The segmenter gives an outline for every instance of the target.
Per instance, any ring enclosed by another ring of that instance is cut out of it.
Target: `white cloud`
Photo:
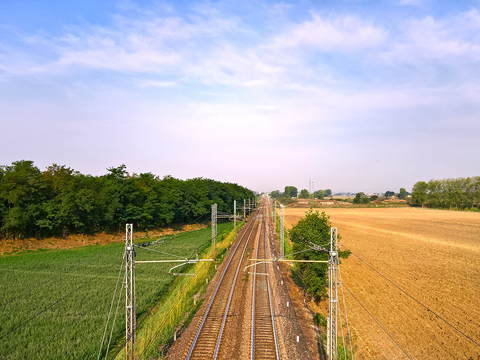
[[[284,33],[276,37],[273,43],[273,47],[278,48],[284,48],[304,46],[326,52],[353,52],[381,44],[385,39],[387,34],[384,30],[353,16],[338,17],[334,19],[322,19],[318,14],[313,14],[313,19],[294,26]]]
[[[424,0],[399,0],[398,3],[400,5],[414,6],[418,6],[424,3],[426,1]]]
[[[480,17],[477,10],[475,9],[446,20],[437,20],[430,16],[428,16],[420,20],[409,20],[405,22],[405,27],[398,37],[392,40],[392,47],[380,57],[391,62],[402,62],[411,63],[433,61],[447,63],[463,63],[476,62],[480,61]]]

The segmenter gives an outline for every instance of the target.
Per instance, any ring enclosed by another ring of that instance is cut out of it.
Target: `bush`
[[[313,318],[314,323],[318,326],[321,326],[325,328],[327,327],[327,320],[322,314],[318,313],[316,313]]]

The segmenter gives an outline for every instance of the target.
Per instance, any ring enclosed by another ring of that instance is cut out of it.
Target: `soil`
[[[342,238],[339,242],[355,254],[342,261],[340,267],[345,289],[345,297],[340,297],[340,304],[345,300],[356,349],[355,359],[408,359],[480,359],[480,347],[473,342],[480,343],[480,303],[478,295],[480,291],[480,214],[476,213],[412,208],[359,208],[351,209],[332,208],[323,210],[331,217],[332,225],[337,227]],[[285,209],[285,220],[287,228],[297,223],[304,214],[306,209]],[[314,310],[326,314],[327,303],[313,305]],[[366,265],[361,259],[401,288],[404,292]],[[372,318],[376,319],[390,336],[390,338]],[[435,313],[459,330],[458,331],[439,318]],[[415,301],[412,297],[428,307],[430,311]],[[342,309],[343,323],[345,323],[345,314]],[[470,337],[473,341],[464,336],[461,332]],[[346,289],[350,290],[357,300]]]
[[[52,249],[64,249],[95,245],[106,245],[111,243],[122,242],[125,238],[125,231],[111,234],[101,233],[90,235],[85,235],[81,234],[68,236],[64,238],[47,238],[39,240],[35,238],[17,239],[13,240],[4,238],[0,240],[0,255],[4,255],[12,253],[22,252],[27,250]],[[158,229],[133,233],[134,240],[138,239],[162,236],[169,235],[204,228],[207,226],[199,224],[188,225],[179,224],[171,227],[160,228]]]

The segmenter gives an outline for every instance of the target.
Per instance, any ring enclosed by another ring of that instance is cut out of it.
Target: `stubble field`
[[[369,209],[332,209],[319,209],[331,216],[332,225],[337,227],[342,238],[340,242],[355,254],[342,261],[341,272],[344,284],[358,300],[345,289],[345,298],[348,314],[355,336],[355,343],[358,348],[355,359],[480,359],[480,337],[480,214],[476,213],[407,208]],[[285,213],[286,228],[290,228],[304,215],[305,209],[287,209]],[[384,275],[408,294],[403,292],[371,268]],[[387,335],[366,311],[372,315],[391,337]],[[438,317],[435,313],[459,330],[452,327]],[[420,304],[427,306],[430,311]]]

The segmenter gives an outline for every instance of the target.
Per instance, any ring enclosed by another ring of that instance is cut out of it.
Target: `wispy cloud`
[[[8,127],[13,139],[20,137],[22,130],[16,124],[27,123],[30,129],[43,122],[42,132],[54,145],[55,131],[74,129],[79,138],[91,138],[91,127],[100,124],[91,145],[94,152],[115,149],[122,133],[119,128],[127,127],[129,137],[145,147],[156,144],[149,152],[154,159],[169,157],[164,163],[173,168],[166,173],[180,172],[179,176],[191,176],[186,169],[192,155],[206,159],[215,152],[226,164],[235,152],[237,142],[244,146],[238,153],[254,157],[256,148],[262,147],[291,160],[296,172],[304,175],[307,170],[296,164],[305,151],[326,154],[334,160],[353,165],[352,154],[375,157],[378,150],[368,146],[381,140],[394,161],[402,168],[400,153],[407,137],[412,148],[438,144],[450,135],[456,126],[473,135],[477,130],[476,117],[480,102],[479,72],[480,50],[480,15],[476,9],[447,16],[427,12],[415,17],[404,16],[390,24],[381,19],[382,13],[365,16],[360,13],[310,8],[299,13],[297,6],[262,3],[254,9],[264,13],[254,15],[265,20],[259,23],[227,3],[213,3],[200,1],[182,5],[162,3],[154,9],[124,2],[107,22],[100,24],[65,25],[59,34],[30,33],[10,43],[0,43],[0,77],[3,81],[0,91],[0,111],[8,116]],[[104,136],[109,128],[116,128],[116,143]],[[416,5],[419,1],[403,0],[401,5]],[[213,160],[205,160],[213,170],[219,166]],[[6,92],[16,94],[15,105],[10,99]],[[35,143],[36,134],[33,130],[29,138]],[[12,141],[3,147],[15,148]],[[285,164],[278,160],[276,166],[280,168]],[[139,159],[141,154],[135,153],[132,158]],[[360,168],[362,159],[356,159]]]
[[[287,48],[303,46],[326,52],[353,52],[381,44],[386,38],[387,34],[385,30],[370,23],[365,22],[355,16],[348,16],[336,17],[332,19],[324,18],[314,13],[311,20],[295,25],[290,28],[283,34],[276,36],[273,42],[273,47],[280,48]]]
[[[453,62],[458,63],[468,63],[480,61],[480,15],[476,9],[474,9],[468,12],[460,14],[452,18],[441,20],[434,19],[431,15],[419,20],[409,20],[405,21],[405,26],[402,32],[392,41],[390,49],[382,57],[392,62],[404,62],[411,63],[433,61],[448,64]]]

